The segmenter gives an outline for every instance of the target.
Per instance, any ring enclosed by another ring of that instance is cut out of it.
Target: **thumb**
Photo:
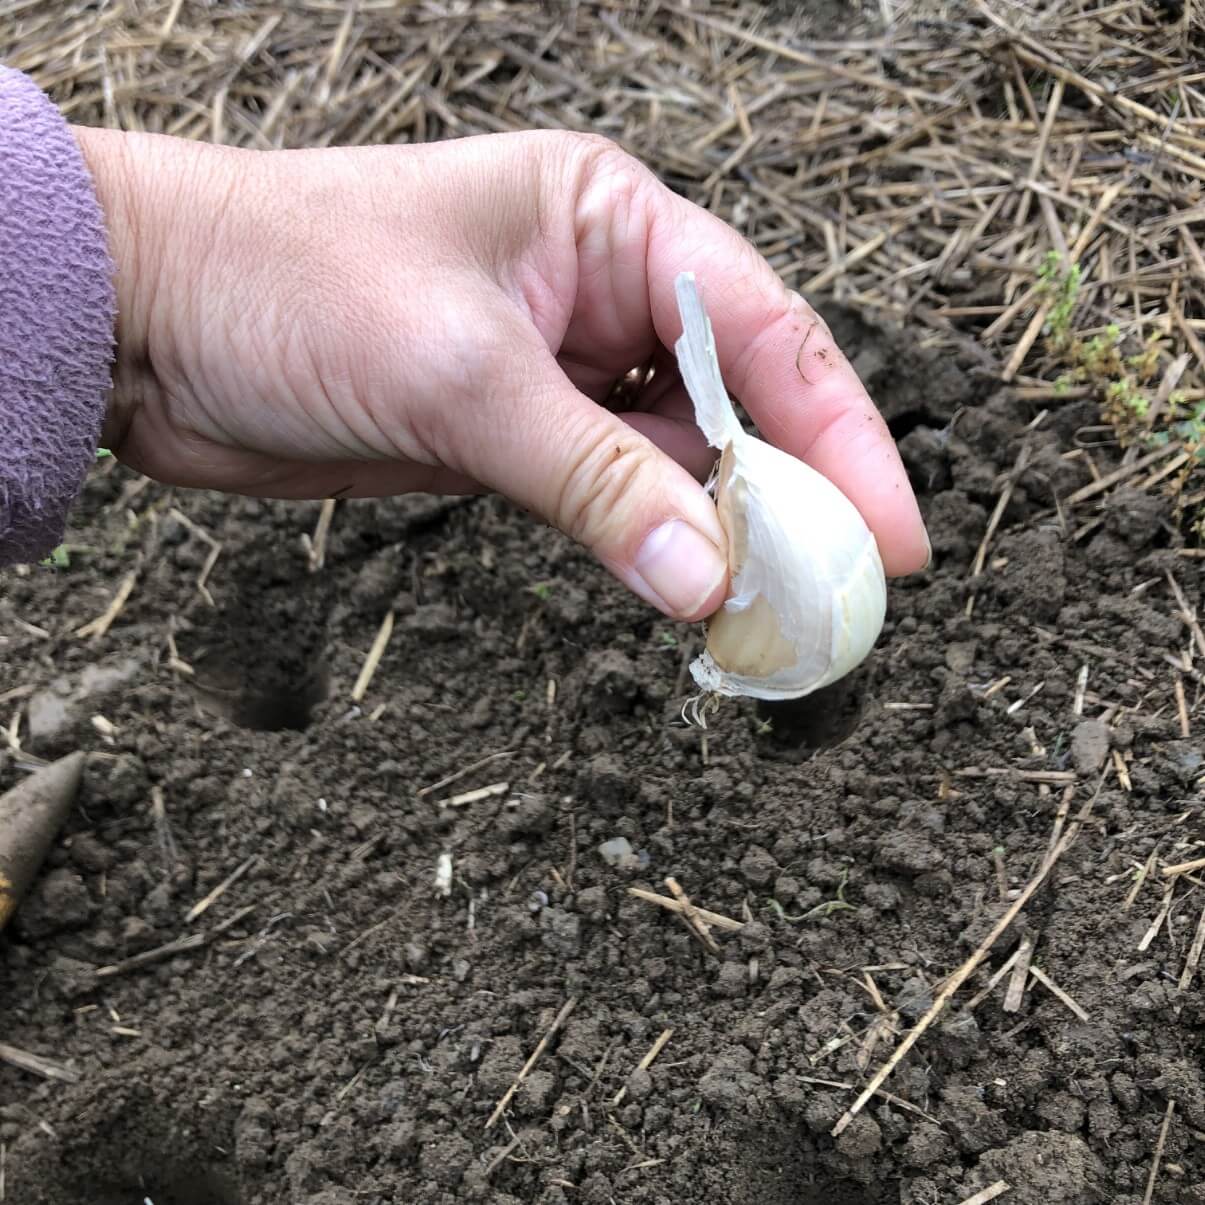
[[[574,389],[557,367],[542,376],[535,400],[528,380],[522,420],[502,423],[486,435],[491,445],[476,458],[484,462],[472,473],[478,480],[532,510],[585,547],[628,588],[670,617],[695,622],[717,611],[726,596],[728,580],[725,537],[713,501],[693,477],[640,432]]]

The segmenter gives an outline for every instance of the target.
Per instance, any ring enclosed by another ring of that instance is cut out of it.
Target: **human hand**
[[[209,146],[184,140],[79,128],[76,133],[97,185],[118,270],[118,359],[104,445],[140,472],[167,483],[279,498],[498,491],[579,541],[641,597],[676,619],[700,620],[722,605],[727,585],[723,532],[702,482],[713,461],[669,353],[680,331],[673,280],[684,269],[698,274],[726,381],[766,438],[831,478],[860,510],[875,535],[889,576],[923,568],[930,554],[919,510],[887,427],[819,315],[730,226],[674,194],[632,158],[604,139],[557,132],[494,135],[414,146],[262,152]],[[657,371],[633,409],[617,414],[603,405],[617,380],[653,356]]]

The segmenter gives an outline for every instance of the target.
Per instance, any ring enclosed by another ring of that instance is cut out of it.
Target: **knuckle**
[[[634,491],[653,454],[651,447],[639,434],[606,430],[583,442],[574,456],[556,502],[557,523],[566,534],[578,542],[594,544],[625,510],[624,502]]]
[[[571,132],[566,135],[568,152],[577,169],[582,193],[598,189],[604,190],[612,196],[633,196],[654,180],[651,172],[635,157],[610,138],[594,133]]]
[[[558,134],[567,151],[573,155],[589,159],[610,157],[632,159],[613,138],[598,133],[583,131],[563,131]]]

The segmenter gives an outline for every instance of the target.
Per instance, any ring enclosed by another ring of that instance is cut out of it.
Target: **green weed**
[[[1205,402],[1190,404],[1173,392],[1166,405],[1156,409],[1151,406],[1169,353],[1166,336],[1155,330],[1140,342],[1127,340],[1117,322],[1086,338],[1076,327],[1075,312],[1080,295],[1081,275],[1078,263],[1066,264],[1059,252],[1051,251],[1044,257],[1038,271],[1040,295],[1049,306],[1044,332],[1046,350],[1060,370],[1054,382],[1055,397],[1064,395],[1075,385],[1086,386],[1099,401],[1103,418],[1113,430],[1120,445],[1156,449],[1174,440],[1190,453],[1176,474],[1171,476],[1166,487],[1177,517],[1186,520],[1197,535],[1205,538],[1205,502],[1184,503],[1189,479],[1205,470]],[[1184,514],[1186,505],[1195,506],[1195,513]]]
[[[799,915],[789,915],[781,903],[773,897],[768,898],[765,905],[766,910],[774,912],[780,920],[793,924],[804,922],[818,916],[826,917],[837,911],[855,910],[855,906],[845,900],[844,894],[848,878],[848,870],[844,870],[834,899],[826,901]]]

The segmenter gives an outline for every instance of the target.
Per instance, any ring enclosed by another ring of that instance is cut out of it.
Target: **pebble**
[[[633,868],[638,866],[639,862],[628,839],[624,837],[615,837],[601,844],[598,848],[598,852],[609,865],[618,868]]]
[[[1109,751],[1109,733],[1105,724],[1098,719],[1082,720],[1075,728],[1072,739],[1071,748],[1072,761],[1078,773],[1085,776],[1097,773],[1104,763]]]

